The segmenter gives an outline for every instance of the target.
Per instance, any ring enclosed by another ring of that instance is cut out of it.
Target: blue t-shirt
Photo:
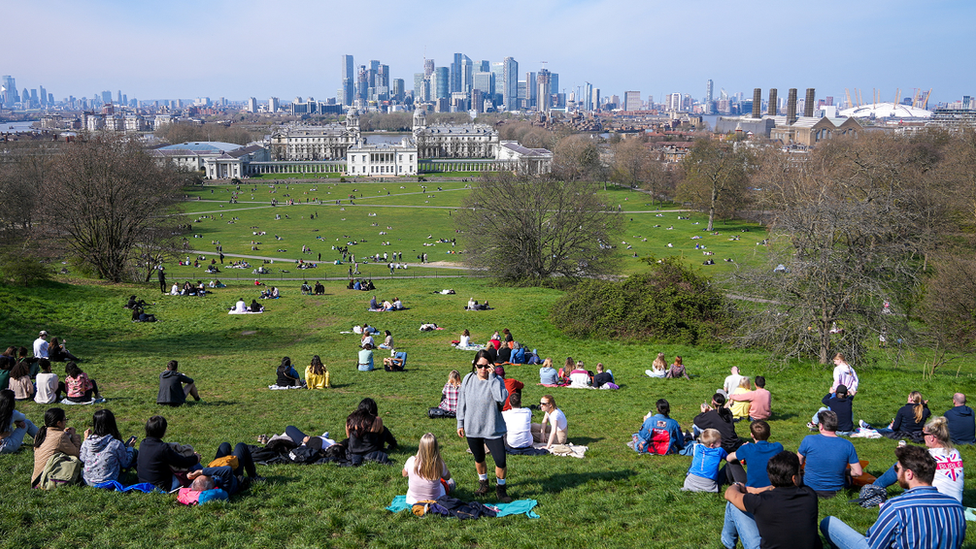
[[[696,443],[693,450],[693,460],[688,472],[689,475],[693,475],[712,480],[717,482],[720,468],[722,462],[728,454],[722,447],[710,448],[700,443]]]
[[[741,446],[735,452],[737,459],[741,462],[745,462],[747,467],[747,481],[746,486],[750,487],[759,488],[765,487],[771,485],[767,471],[767,464],[769,459],[773,456],[783,451],[784,449],[781,443],[770,443],[767,441],[759,441]]]
[[[836,491],[844,488],[846,465],[858,463],[858,459],[854,445],[848,440],[842,438],[819,435],[809,435],[804,438],[797,452],[804,456],[805,462],[803,484],[817,491]]]

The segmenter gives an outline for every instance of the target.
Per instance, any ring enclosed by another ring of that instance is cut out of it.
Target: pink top
[[[66,378],[67,396],[72,398],[83,397],[86,391],[92,388],[92,385],[86,373],[82,372],[77,378],[68,377]]]
[[[753,419],[768,419],[771,414],[771,395],[769,391],[763,388],[758,388],[754,390],[730,395],[730,400],[737,401],[751,401],[749,417]]]
[[[405,501],[409,504],[413,504],[419,501],[434,500],[445,495],[445,491],[440,479],[434,480],[428,480],[421,477],[415,472],[416,456],[412,456],[404,463],[404,469],[408,474],[408,488]],[[442,475],[443,476],[449,473],[445,463]]]

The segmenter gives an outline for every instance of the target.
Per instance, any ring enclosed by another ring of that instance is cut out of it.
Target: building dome
[[[931,118],[932,112],[927,110],[906,105],[898,105],[891,103],[873,103],[843,110],[839,114],[843,117],[868,118]]]

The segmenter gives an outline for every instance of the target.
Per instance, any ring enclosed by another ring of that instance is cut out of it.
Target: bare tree
[[[599,173],[601,165],[598,150],[593,138],[585,134],[573,134],[559,140],[554,150],[553,167],[553,174],[558,178],[568,181],[574,181],[592,179],[594,175]]]
[[[731,216],[743,199],[748,172],[749,158],[744,148],[735,148],[732,144],[706,139],[698,139],[681,162],[683,177],[677,188],[678,200],[691,202],[697,207],[708,212],[708,220],[707,231],[712,231],[716,215],[723,216]]]
[[[615,255],[610,245],[621,226],[622,217],[613,213],[599,198],[595,184],[578,180],[562,182],[553,178],[519,179],[508,173],[488,174],[465,200],[464,207],[455,218],[457,227],[465,233],[467,264],[488,269],[489,273],[506,282],[530,281],[538,284],[555,276],[573,279],[611,274],[616,266]]]
[[[66,145],[61,153],[55,157],[43,183],[44,204],[40,210],[44,228],[51,240],[63,242],[69,251],[101,278],[117,282],[134,276],[133,268],[139,259],[139,246],[160,237],[159,227],[169,224],[172,210],[179,196],[181,181],[174,170],[160,167],[144,152],[136,141],[122,137],[100,135]]]
[[[917,301],[924,264],[921,258],[933,245],[940,205],[931,198],[928,185],[918,182],[927,178],[923,151],[906,139],[889,136],[862,136],[859,140],[837,139],[822,145],[801,162],[769,155],[764,165],[765,201],[778,206],[771,220],[767,264],[735,276],[738,290],[755,297],[757,305],[745,318],[740,343],[765,346],[781,357],[816,356],[825,364],[838,347],[857,357],[863,354],[867,340],[885,333],[888,338],[905,337],[912,305]]]
[[[935,263],[933,276],[927,281],[925,294],[922,304],[922,316],[926,321],[925,335],[934,352],[933,358],[928,370],[929,375],[934,374],[937,369],[966,352],[973,352],[976,341],[976,317],[972,314],[976,309],[976,260],[947,254],[940,257]]]
[[[611,177],[614,182],[634,188],[641,187],[650,177],[651,166],[652,162],[650,152],[645,141],[639,138],[631,138],[618,141],[612,145],[613,157]]]

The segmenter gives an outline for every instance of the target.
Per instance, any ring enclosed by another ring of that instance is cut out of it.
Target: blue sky
[[[331,2],[308,0],[171,0],[5,1],[0,13],[0,73],[15,76],[19,89],[43,86],[59,100],[68,95],[89,97],[105,89],[143,99],[211,97],[279,99],[335,97],[340,83],[340,55],[352,53],[358,66],[374,58],[390,66],[392,77],[405,79],[409,88],[425,56],[446,67],[458,51],[477,61],[515,57],[521,74],[545,67],[560,75],[560,89],[569,92],[588,81],[608,95],[635,89],[659,102],[665,93],[680,92],[703,98],[707,78],[731,94],[775,87],[785,96],[787,88],[817,88],[817,98],[831,95],[838,99],[858,87],[866,100],[879,88],[883,100],[891,101],[898,87],[903,98],[916,88],[933,89],[932,102],[953,101],[976,93],[976,3],[970,0],[888,1],[872,0],[807,2],[762,0],[718,1],[548,0],[477,2],[462,0],[454,2],[411,1]]]

